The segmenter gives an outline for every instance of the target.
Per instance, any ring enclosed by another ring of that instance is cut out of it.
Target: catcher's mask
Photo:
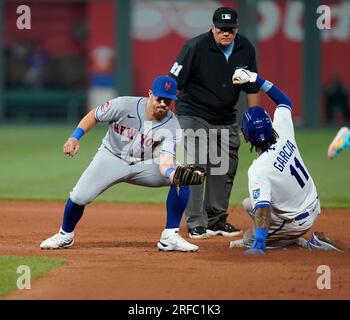
[[[242,127],[241,129],[244,136],[246,142],[250,141],[253,145],[260,144],[266,141],[269,141],[273,136],[272,122],[270,117],[263,107],[258,106],[250,108],[244,113],[242,123]]]

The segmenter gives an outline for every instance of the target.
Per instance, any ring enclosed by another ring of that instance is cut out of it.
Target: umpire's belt
[[[302,220],[306,218],[310,215],[308,212],[303,212],[305,213],[302,213],[295,217],[294,220],[297,221]]]

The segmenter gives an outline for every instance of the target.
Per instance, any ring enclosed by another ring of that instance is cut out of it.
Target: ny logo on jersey
[[[253,196],[254,200],[257,200],[260,196],[260,189],[256,189],[254,190],[253,191]]]

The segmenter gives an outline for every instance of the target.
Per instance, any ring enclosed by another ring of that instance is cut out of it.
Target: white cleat
[[[51,237],[45,240],[40,244],[40,248],[43,249],[54,249],[69,248],[73,246],[74,242],[74,232],[68,233],[64,232],[61,228],[59,232],[60,233],[58,233]]]
[[[190,243],[181,237],[178,232],[178,231],[177,227],[176,229],[164,229],[161,235],[161,237],[158,243],[157,244],[158,249],[161,251],[176,251],[189,252],[193,252],[198,251],[199,247]]]
[[[246,247],[243,241],[243,237],[242,239],[234,240],[230,242],[230,246],[228,247],[233,248],[244,248]]]

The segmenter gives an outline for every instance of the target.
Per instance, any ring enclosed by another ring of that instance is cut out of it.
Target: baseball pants
[[[266,248],[271,249],[284,247],[296,243],[297,239],[306,233],[311,228],[321,211],[319,199],[317,199],[312,209],[307,211],[301,212],[295,219],[285,220],[275,213],[274,213],[272,208],[270,225],[266,242]],[[250,247],[253,243],[255,238],[255,227],[251,227],[243,235],[244,244]],[[255,219],[252,204],[250,198],[246,198],[243,202],[243,206],[253,220]]]
[[[158,187],[170,185],[170,180],[161,175],[157,161],[152,161],[152,163],[145,162],[141,162],[131,165],[113,154],[103,146],[101,146],[88,167],[83,173],[70,194],[70,199],[75,203],[81,205],[85,205],[92,202],[96,197],[112,186],[119,183],[124,182],[137,185],[149,187]]]

